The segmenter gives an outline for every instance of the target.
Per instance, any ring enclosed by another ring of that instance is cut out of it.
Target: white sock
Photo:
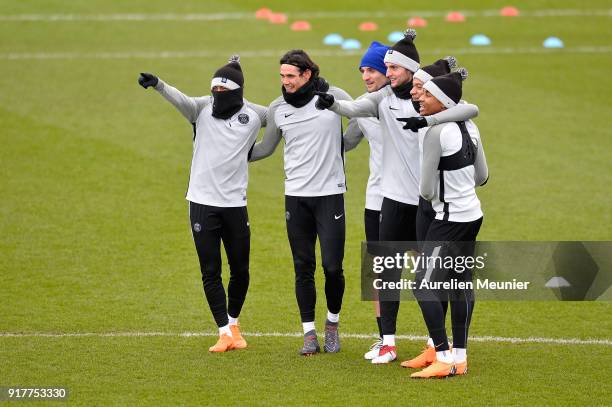
[[[315,322],[313,321],[311,322],[304,322],[302,323],[303,327],[304,334],[305,334],[313,330],[315,330]]]
[[[446,363],[453,363],[453,356],[451,352],[452,351],[447,350],[445,351],[437,351],[436,354],[436,359],[441,362]]]
[[[222,327],[219,327],[219,335],[221,335],[225,334],[231,337],[232,335],[229,325],[229,324]]]
[[[431,337],[429,338],[428,338],[427,342],[427,346],[429,347],[433,347],[435,346]]]
[[[453,358],[455,363],[462,363],[466,361],[467,359],[467,350],[464,348],[453,348],[452,351]]]
[[[395,346],[395,335],[383,335],[383,346],[387,345],[388,346]]]
[[[337,314],[331,313],[329,310],[327,313],[327,320],[328,320],[333,323],[338,323],[339,319],[339,313]]]
[[[238,325],[238,318],[234,318],[230,316],[229,317],[229,313],[228,315],[229,325]]]

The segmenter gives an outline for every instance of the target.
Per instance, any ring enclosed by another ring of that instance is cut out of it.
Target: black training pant
[[[435,218],[436,213],[433,208],[431,201],[426,200],[422,197],[419,197],[419,203],[416,218],[416,236],[419,243],[419,249],[423,248],[420,242],[425,241],[431,223]]]
[[[379,229],[379,241],[409,241],[416,242],[416,222],[417,206],[398,202],[385,197],[382,204]],[[381,323],[383,335],[394,335],[396,331],[397,316],[399,311],[399,298],[396,300],[380,300]],[[399,280],[401,273],[401,269],[396,272],[390,274],[393,279]]]
[[[250,230],[246,206],[240,207],[217,207],[190,202],[190,218],[192,233],[200,264],[203,286],[206,298],[216,323],[220,327],[228,325],[228,314],[234,318],[238,317],[244,303],[249,284],[249,270]],[[230,267],[230,276],[227,293],[228,298],[226,304],[226,294],[222,283],[221,272],[221,257],[220,246],[222,240]]]
[[[450,298],[451,306],[451,316],[453,336],[453,347],[458,348],[466,348],[468,332],[474,305],[474,289],[459,289],[443,290],[425,289],[416,288],[414,293],[419,303],[426,324],[437,351],[449,350],[445,324],[445,314],[442,303]],[[451,257],[455,258],[474,255],[475,240],[482,223],[482,218],[471,222],[455,222],[436,220],[432,222],[426,237],[423,250],[426,256],[436,255],[442,258]],[[453,279],[459,282],[467,282],[472,281],[472,269],[458,270],[457,266],[453,269],[446,269],[436,264],[435,267],[431,267],[428,281],[449,281]],[[427,274],[426,270],[420,270],[417,274],[416,282],[418,287]]]
[[[432,203],[420,196],[416,220],[416,231],[419,251],[423,249],[423,243],[426,239],[428,231],[433,220],[435,219],[436,213],[432,206]],[[441,303],[444,315],[446,318],[448,307],[448,301],[442,299]]]
[[[295,274],[295,291],[302,322],[310,322],[315,320],[316,291],[314,275],[316,267],[315,248],[317,237],[319,238],[323,268],[325,277],[325,291],[328,310],[333,313],[339,313],[341,308],[345,285],[342,265],[344,255],[345,233],[345,223],[344,200],[343,194],[311,197],[285,196],[285,202],[287,231],[293,258]]]

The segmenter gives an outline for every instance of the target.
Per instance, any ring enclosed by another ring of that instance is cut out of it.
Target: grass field
[[[358,39],[365,45],[403,27],[412,10],[435,12],[416,40],[425,64],[451,53],[470,71],[463,97],[481,107],[478,119],[492,178],[479,192],[485,214],[479,240],[612,240],[610,221],[612,76],[612,18],[610,1],[533,1],[515,4],[525,15],[513,19],[485,14],[508,4],[504,1],[463,1],[460,8],[471,13],[464,24],[447,24],[441,15],[458,6],[452,1],[415,1],[395,15],[398,2],[327,2],[183,1],[178,4],[161,1],[6,1],[0,2],[0,320],[0,386],[67,386],[70,405],[372,405],[376,404],[515,405],[609,405],[612,398],[612,323],[610,302],[481,302],[476,305],[471,334],[481,339],[470,344],[470,375],[442,381],[411,381],[399,364],[372,366],[361,359],[375,329],[371,304],[360,301],[359,264],[368,151],[366,143],[347,154],[347,239],[345,265],[347,284],[340,331],[348,334],[340,354],[302,359],[298,357],[300,323],[293,291],[293,269],[284,225],[282,147],[270,158],[250,165],[249,210],[252,231],[251,288],[240,320],[251,346],[245,351],[211,356],[206,350],[214,340],[214,323],[205,303],[184,200],[191,156],[191,126],[155,92],[137,86],[138,72],[152,72],[190,95],[207,94],[211,75],[233,53],[241,53],[248,99],[266,105],[279,95],[278,58],[289,48],[305,48],[321,66],[322,76],[356,97],[365,91],[356,68],[362,54],[322,46],[321,38],[330,31]],[[255,9],[264,6],[289,13],[289,20],[309,19],[314,30],[301,33],[253,19]],[[422,336],[426,333],[417,304],[406,302],[401,307],[398,334]],[[401,360],[418,353],[425,340],[408,336],[398,342]],[[489,48],[469,47],[470,36],[484,32],[494,41]],[[563,38],[566,49],[543,50],[542,41],[550,35]],[[359,33],[357,25],[368,18],[380,24],[379,32]],[[223,19],[181,19],[180,15],[230,13]],[[321,329],[325,310],[321,289],[316,324]],[[504,338],[549,338],[513,343]]]

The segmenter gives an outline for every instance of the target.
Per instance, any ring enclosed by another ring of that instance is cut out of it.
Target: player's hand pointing
[[[158,82],[158,78],[154,75],[149,73],[140,73],[140,76],[138,80],[138,83],[145,89],[151,86],[155,87],[156,86]]]
[[[420,116],[418,117],[400,118],[396,118],[397,121],[404,122],[405,124],[403,127],[404,130],[418,131],[418,129],[423,128],[428,126],[426,118]]]

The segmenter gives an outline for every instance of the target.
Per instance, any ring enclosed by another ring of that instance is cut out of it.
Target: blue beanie
[[[384,75],[387,69],[384,60],[385,55],[390,48],[389,46],[380,43],[376,41],[373,41],[364,55],[360,63],[359,68],[365,67],[369,67],[374,69],[380,72]]]

